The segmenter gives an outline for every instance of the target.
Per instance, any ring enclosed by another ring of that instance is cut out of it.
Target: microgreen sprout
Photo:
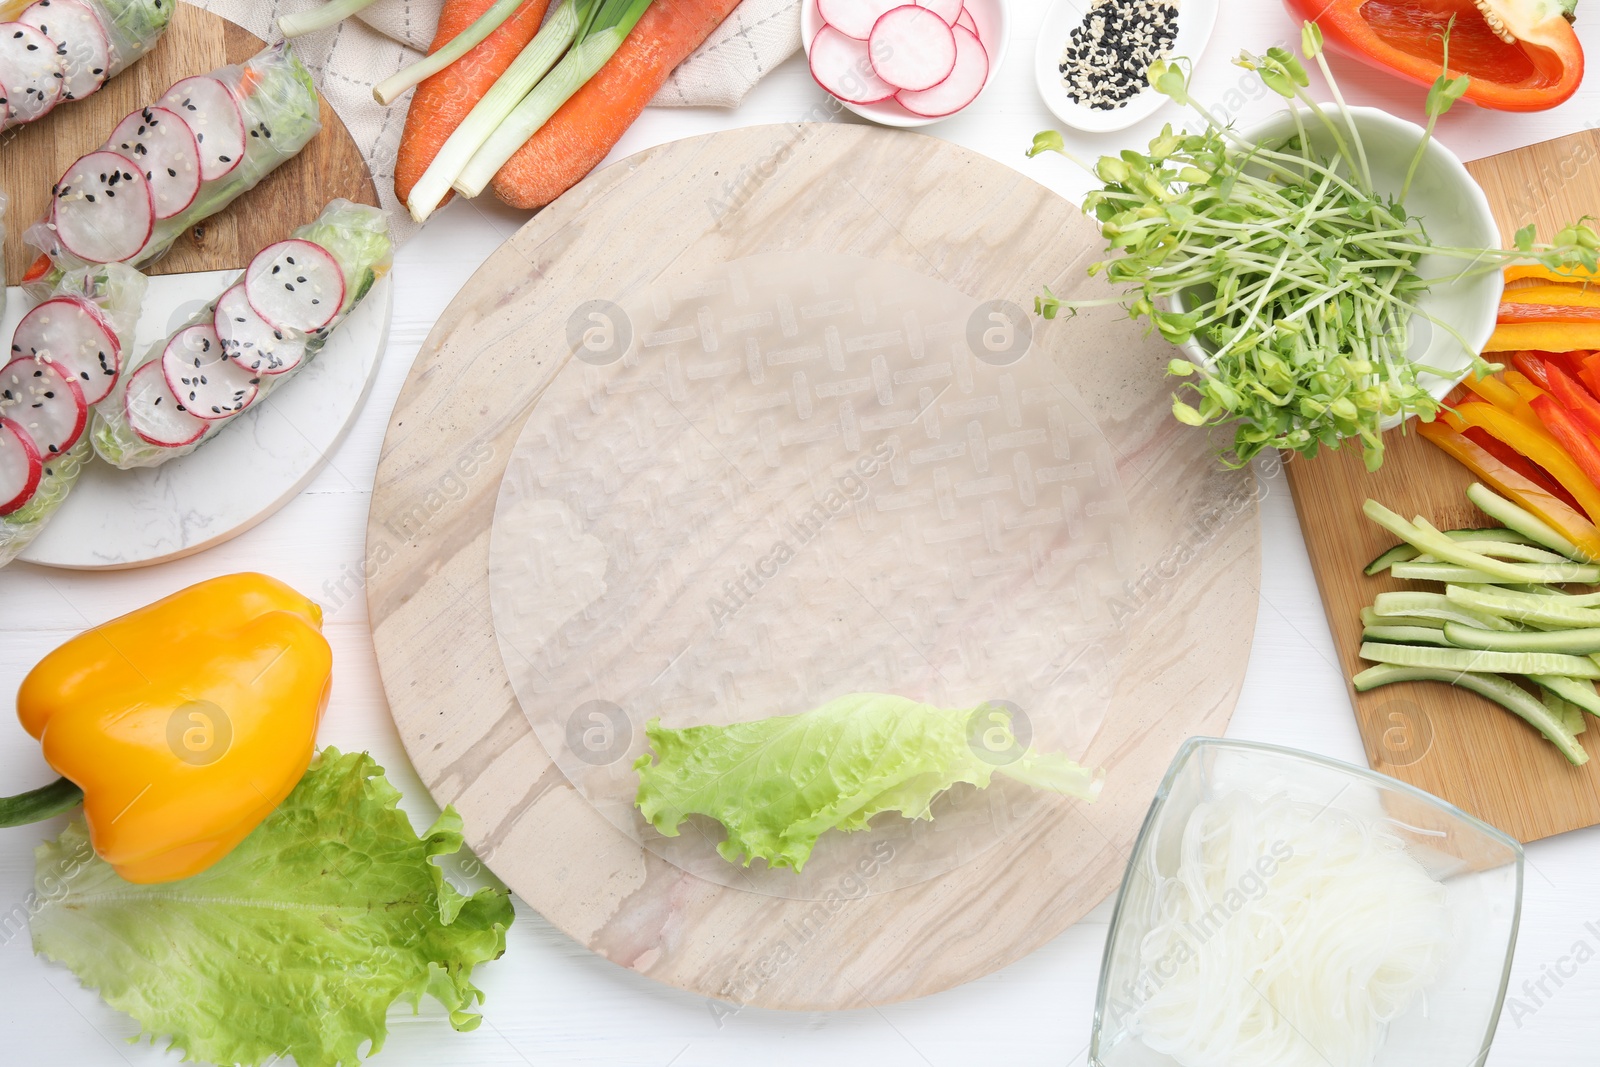
[[[1334,108],[1320,107],[1308,93],[1309,78],[1299,58],[1281,47],[1235,60],[1290,104],[1294,133],[1252,144],[1189,96],[1189,66],[1182,60],[1154,63],[1147,74],[1153,89],[1194,110],[1204,125],[1199,131],[1163,129],[1145,151],[1102,157],[1092,170],[1103,186],[1088,195],[1083,208],[1098,221],[1112,256],[1088,269],[1124,291],[1120,298],[1064,302],[1046,290],[1035,309],[1044,318],[1117,302],[1174,345],[1195,338],[1208,355],[1203,360],[1173,359],[1167,371],[1180,381],[1173,416],[1194,427],[1236,422],[1233,445],[1221,458],[1230,467],[1244,466],[1265,447],[1308,454],[1358,439],[1368,470],[1382,463],[1381,422],[1390,416],[1433,418],[1440,404],[1417,381],[1423,367],[1406,357],[1418,317],[1468,350],[1456,327],[1417,307],[1430,287],[1501,269],[1508,260],[1532,260],[1553,268],[1600,266],[1600,237],[1586,219],[1562,229],[1551,244],[1536,244],[1531,226],[1519,233],[1513,250],[1440,247],[1432,243],[1421,219],[1410,216],[1403,205],[1438,120],[1468,88],[1467,76],[1451,76],[1447,64],[1427,96],[1427,123],[1398,196],[1374,190],[1365,144],[1322,54],[1321,33],[1309,22],[1302,33],[1302,50],[1333,88]],[[1426,279],[1416,270],[1424,255],[1467,261],[1461,271]],[[1068,152],[1059,133],[1036,136],[1031,152]],[[1477,370],[1489,367],[1472,351]]]

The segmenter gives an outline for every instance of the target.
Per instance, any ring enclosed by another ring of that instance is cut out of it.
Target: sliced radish
[[[930,88],[944,79],[952,71],[956,57],[954,33],[944,19],[929,9],[909,4],[894,8],[882,15],[874,25],[869,38],[870,57],[876,76],[897,88],[916,91]]]
[[[916,5],[933,11],[943,19],[947,25],[954,26],[965,9],[963,0],[912,0]]]
[[[106,396],[115,383],[120,364],[120,344],[114,332],[92,305],[78,298],[61,297],[49,300],[32,309],[16,327],[11,348],[12,358],[26,357],[52,363],[77,382],[87,404],[93,405]]]
[[[888,11],[901,4],[904,0],[818,0],[818,9],[823,21],[844,34],[862,41],[866,40],[878,18]]]
[[[327,325],[336,317],[343,303],[345,292],[343,273],[338,263],[327,250],[309,241],[290,239],[273,244],[259,252],[248,266],[244,283],[249,304],[261,318],[274,327],[310,333]]]
[[[66,250],[86,261],[99,263],[118,262],[131,258],[143,248],[152,231],[155,219],[153,203],[146,177],[136,166],[118,153],[101,150],[84,156],[71,165],[56,187],[52,218],[57,235]]]
[[[56,42],[34,26],[19,22],[0,24],[0,70],[5,70],[8,89],[7,100],[15,122],[22,123],[34,121],[50,111],[61,98],[64,86],[63,58]]]
[[[225,354],[246,371],[268,375],[285,373],[297,367],[304,357],[306,346],[304,336],[297,331],[285,331],[273,327],[258,315],[250,305],[244,284],[240,283],[226,291],[216,304],[214,324]]]
[[[179,114],[193,131],[201,155],[201,177],[203,181],[212,181],[233,171],[242,162],[246,144],[244,116],[232,89],[212,76],[195,76],[176,82],[157,103],[161,106]]]
[[[112,149],[132,161],[143,171],[150,189],[156,220],[170,218],[187,209],[198,194],[201,184],[200,152],[194,134],[180,116],[165,107],[148,107],[130,113],[115,128],[108,142]]]
[[[111,56],[110,43],[97,15],[79,0],[38,0],[19,15],[18,21],[37,28],[57,44],[60,65],[63,75],[62,100],[82,99],[96,92],[107,79]]]
[[[981,44],[981,37],[969,11],[963,7],[957,20],[954,25],[964,28],[980,38]]]
[[[895,95],[895,100],[912,113],[926,117],[942,117],[960,110],[972,102],[982,90],[987,79],[989,70],[989,60],[985,49],[975,34],[961,27],[955,27],[953,32],[956,41],[957,55],[953,69],[945,79],[930,89],[918,91],[902,90]]]
[[[26,358],[13,359],[0,372],[0,415],[20,423],[43,459],[67,451],[78,441],[87,420],[87,404],[76,382],[53,364]]]
[[[895,87],[885,82],[874,73],[866,42],[850,37],[831,25],[824,25],[813,39],[809,52],[809,61],[812,74],[819,85],[840,100],[858,104],[878,102],[892,97],[896,91]]]
[[[43,469],[41,458],[30,437],[19,423],[9,418],[0,418],[0,516],[9,515],[25,505],[31,498],[39,483]]]
[[[254,402],[259,391],[259,378],[227,357],[215,330],[211,325],[197,324],[180,331],[171,338],[163,352],[161,366],[167,388],[191,415],[207,421],[224,419],[236,414]]]
[[[130,376],[124,398],[124,408],[130,426],[137,436],[148,443],[163,447],[179,447],[194,443],[204,435],[210,424],[185,410],[168,388],[159,361],[152,361],[141,366]]]
[[[10,91],[2,79],[0,81],[0,132],[8,128],[15,118],[16,114],[9,101]]]

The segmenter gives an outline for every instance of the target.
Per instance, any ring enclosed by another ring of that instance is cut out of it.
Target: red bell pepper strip
[[[1503,301],[1498,308],[1497,324],[1589,322],[1600,322],[1600,306],[1562,305]]]
[[[1429,87],[1441,74],[1444,32],[1450,27],[1450,76],[1470,75],[1465,98],[1482,107],[1507,111],[1537,111],[1550,109],[1570,98],[1583,80],[1584,52],[1570,22],[1573,0],[1287,0],[1284,5],[1299,21],[1316,21],[1329,47],[1359,61]]]
[[[1557,402],[1579,421],[1592,437],[1600,436],[1600,403],[1572,378],[1552,361],[1546,361],[1546,373],[1550,382],[1550,392]]]
[[[1478,427],[1467,427],[1462,435],[1534,486],[1565,503],[1576,510],[1578,506],[1577,501],[1568,492],[1536,466],[1507,445]]]
[[[1600,353],[1591,353],[1583,360],[1579,376],[1593,395],[1600,399]]]
[[[1492,489],[1530,511],[1568,538],[1591,560],[1600,560],[1600,531],[1580,512],[1545,491],[1470,439],[1452,430],[1442,418],[1431,423],[1418,423],[1418,431],[1423,437],[1460,462]]]
[[[1588,479],[1591,487],[1600,487],[1600,451],[1580,423],[1551,396],[1535,397],[1530,404],[1549,433]]]
[[[1542,389],[1549,390],[1549,383],[1545,376],[1544,361],[1533,353],[1528,351],[1519,351],[1512,355],[1511,362],[1515,368]]]

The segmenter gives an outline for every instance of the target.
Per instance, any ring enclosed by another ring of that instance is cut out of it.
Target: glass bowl
[[[1150,1049],[1129,1025],[1138,1005],[1162,979],[1140,963],[1140,945],[1156,923],[1156,877],[1172,876],[1183,827],[1198,805],[1241,790],[1261,802],[1279,796],[1379,821],[1402,842],[1406,853],[1443,885],[1452,941],[1436,978],[1406,1013],[1392,1021],[1373,1067],[1416,1067],[1421,1064],[1481,1065],[1488,1055],[1507,985],[1520,915],[1524,857],[1519,842],[1444,801],[1404,783],[1369,770],[1303,752],[1263,744],[1199,737],[1183,744],[1159,787],[1138,836],[1114,909],[1100,979],[1088,1062],[1099,1067],[1180,1067],[1179,1061]]]

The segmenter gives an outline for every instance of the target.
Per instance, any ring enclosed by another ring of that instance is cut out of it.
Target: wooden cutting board
[[[1360,694],[1350,691],[1371,767],[1434,793],[1525,842],[1600,822],[1600,758],[1574,768],[1526,723],[1481,697],[1439,683],[1403,683]],[[1362,567],[1395,540],[1362,517],[1361,505],[1369,496],[1407,517],[1420,513],[1442,529],[1485,525],[1485,517],[1466,501],[1464,491],[1473,479],[1467,470],[1417,435],[1394,430],[1385,436],[1386,459],[1378,473],[1366,474],[1358,448],[1288,462],[1288,478],[1345,677],[1370,665],[1359,659],[1360,610],[1384,590],[1439,587],[1363,576]],[[1592,130],[1467,164],[1488,195],[1506,242],[1520,226],[1535,221],[1542,239],[1583,215],[1600,215],[1600,180],[1593,175],[1600,155],[1600,133]],[[1591,755],[1600,757],[1600,731],[1592,723],[1582,739]]]
[[[1173,423],[1163,373],[1170,351],[1115,309],[1037,325],[1034,342],[1078,388],[1115,451],[1129,510],[1118,545],[1127,579],[1117,597],[1130,646],[1105,722],[1084,758],[1109,770],[1099,803],[1053,802],[974,861],[893,891],[845,889],[824,899],[793,900],[698,879],[627,837],[576,792],[538,742],[510,687],[493,632],[488,577],[490,533],[502,476],[531,410],[572,351],[566,330],[574,313],[595,299],[622,302],[668,270],[802,248],[873,258],[938,278],[976,299],[1002,297],[1027,306],[1046,285],[1059,294],[1102,295],[1084,272],[1101,247],[1095,228],[1070,204],[1006,166],[935,138],[856,125],[751,127],[667,144],[601,170],[537,216],[487,261],[444,314],[418,356],[394,411],[377,472],[368,527],[367,595],[380,671],[396,724],[417,771],[436,799],[461,810],[470,847],[517,893],[571,937],[618,964],[665,983],[739,1004],[803,1010],[857,1007],[932,993],[1003,967],[1053,937],[1114,891],[1160,775],[1185,737],[1224,731],[1242,680],[1254,625],[1260,557],[1255,484],[1248,472],[1221,472],[1205,440]]]
[[[86,99],[61,105],[40,121],[0,133],[0,186],[11,199],[5,215],[4,276],[7,284],[16,285],[38,252],[25,244],[22,232],[45,215],[54,182],[74,159],[99,147],[123,116],[158,99],[176,80],[246,60],[264,47],[264,42],[238,25],[186,3],[179,3],[167,33],[149,55]],[[376,206],[378,201],[367,166],[341,120],[324,99],[322,106],[323,131],[295,158],[274,171],[252,191],[181,238],[164,257],[142,269],[150,275],[244,268],[256,251],[314,217],[328,201],[340,197]]]

